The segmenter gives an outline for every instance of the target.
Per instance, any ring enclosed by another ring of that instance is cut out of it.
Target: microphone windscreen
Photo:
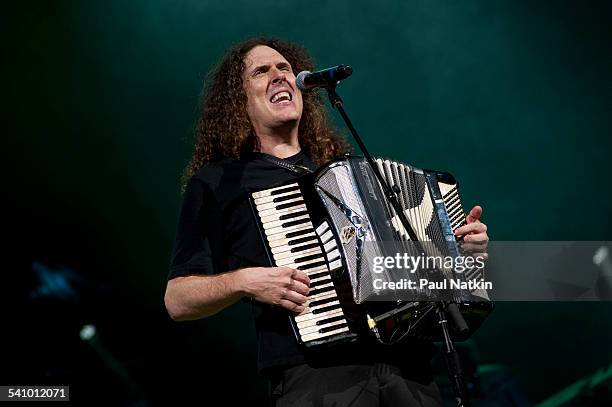
[[[305,84],[304,81],[307,75],[308,75],[312,72],[309,71],[301,71],[296,77],[296,85],[299,89],[303,91],[308,90],[308,88]]]

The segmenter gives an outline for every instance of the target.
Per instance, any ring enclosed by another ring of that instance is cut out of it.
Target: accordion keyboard
[[[278,267],[284,266],[302,271],[310,277],[310,289],[305,311],[293,317],[293,325],[299,339],[306,345],[350,331],[331,274],[343,266],[335,238],[327,222],[323,221],[315,228],[298,183],[289,184],[256,192],[251,194],[253,204],[260,221],[264,237],[273,264]]]

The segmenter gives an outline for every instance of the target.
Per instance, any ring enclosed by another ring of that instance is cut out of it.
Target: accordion
[[[306,309],[298,315],[290,315],[291,325],[299,343],[308,347],[357,340],[368,335],[383,343],[392,344],[406,337],[413,337],[428,340],[440,340],[440,333],[435,317],[436,301],[429,287],[417,288],[418,298],[403,298],[387,290],[383,296],[373,282],[372,263],[390,253],[415,253],[420,250],[434,256],[459,256],[459,245],[452,231],[466,222],[456,180],[449,173],[419,169],[395,161],[374,159],[380,172],[395,194],[419,242],[410,239],[392,206],[388,204],[376,175],[363,157],[345,156],[295,180],[263,190],[251,192],[249,198],[271,265],[291,267],[306,272],[311,282]],[[485,289],[445,289],[446,300],[456,303],[469,328],[468,332],[451,329],[450,333],[454,340],[464,340],[476,330],[492,310],[493,306]],[[468,269],[459,276],[451,268],[434,267],[438,276],[447,278],[456,277],[466,282],[482,279],[484,269]]]

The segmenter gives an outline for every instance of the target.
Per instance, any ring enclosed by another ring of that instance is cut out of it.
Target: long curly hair
[[[223,158],[238,158],[242,153],[256,151],[260,147],[247,114],[247,97],[244,89],[242,76],[245,68],[245,55],[257,45],[265,45],[278,51],[291,65],[294,72],[313,69],[312,58],[302,46],[277,39],[260,37],[247,40],[237,44],[230,49],[218,65],[211,70],[204,84],[201,100],[201,114],[196,123],[194,147],[191,159],[184,171],[182,179],[183,186],[207,162]],[[302,149],[319,165],[339,156],[351,148],[344,137],[330,125],[321,95],[317,92],[303,92],[303,110],[298,130],[299,143]]]

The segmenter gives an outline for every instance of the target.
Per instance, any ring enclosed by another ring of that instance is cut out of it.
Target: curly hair
[[[242,76],[245,68],[245,55],[256,46],[265,45],[278,51],[291,65],[295,72],[313,69],[313,62],[307,51],[302,46],[277,39],[263,37],[250,39],[237,44],[230,49],[218,65],[211,70],[204,85],[201,101],[201,114],[196,123],[194,148],[191,159],[184,171],[182,179],[183,188],[189,178],[208,162],[223,158],[238,158],[242,153],[254,151],[259,148],[259,142],[253,131],[246,109],[247,97],[244,89]],[[317,92],[303,92],[303,110],[298,129],[298,140],[301,147],[318,165],[338,157],[349,149],[349,145],[343,136],[330,125],[321,95]]]

